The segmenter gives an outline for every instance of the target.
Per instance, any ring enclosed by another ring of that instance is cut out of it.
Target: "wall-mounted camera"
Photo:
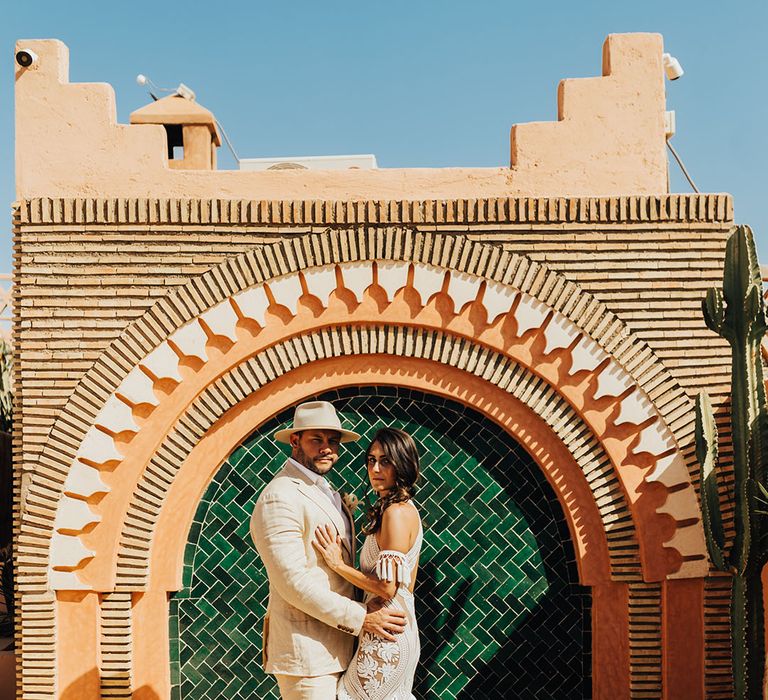
[[[662,59],[663,65],[667,78],[672,81],[680,78],[685,73],[678,59],[668,53],[664,53]]]
[[[38,63],[39,59],[36,53],[28,49],[21,49],[16,52],[15,57],[16,63],[22,68],[28,69],[33,67]]]

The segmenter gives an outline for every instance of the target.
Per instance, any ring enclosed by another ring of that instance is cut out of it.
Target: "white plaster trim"
[[[92,586],[86,584],[81,581],[75,572],[63,571],[58,571],[53,569],[49,569],[48,576],[49,585],[52,590],[93,590]]]
[[[98,470],[76,459],[69,470],[63,489],[65,493],[86,498],[101,493],[109,493],[110,487],[104,483]]]
[[[454,311],[458,314],[467,303],[476,299],[481,285],[482,279],[476,276],[458,272],[451,271],[449,277],[449,281],[447,293],[454,302]]]
[[[206,345],[208,341],[208,336],[200,325],[198,319],[196,318],[189,323],[179,329],[168,337],[185,357],[195,357],[204,362],[208,362],[208,357],[206,349]]]
[[[571,353],[572,363],[569,371],[569,375],[573,375],[580,371],[585,370],[593,371],[598,367],[601,362],[605,360],[608,356],[595,341],[585,335],[573,349]]]
[[[634,384],[631,378],[616,362],[612,361],[602,370],[598,377],[598,385],[593,398],[597,400],[606,396],[616,397],[628,390]]]
[[[270,280],[267,284],[277,304],[284,306],[294,315],[297,313],[298,301],[302,294],[302,290],[299,278],[297,274],[292,275]]]
[[[656,463],[652,471],[646,476],[645,480],[649,482],[658,482],[668,487],[676,486],[689,480],[689,475],[687,467],[682,457],[679,453],[675,452],[656,461]]]
[[[701,514],[699,509],[698,502],[693,486],[689,483],[682,489],[670,494],[663,505],[656,509],[657,513],[669,515],[677,521],[682,520],[692,520],[701,521]],[[693,527],[693,525],[689,525],[685,527]]]
[[[369,260],[357,263],[345,263],[338,266],[341,273],[345,288],[353,292],[358,302],[362,302],[365,290],[373,284],[372,266]]]
[[[499,316],[508,312],[519,294],[514,288],[491,281],[487,283],[483,298],[483,303],[488,313],[487,320],[489,324],[493,323]]]
[[[544,335],[546,342],[544,354],[549,354],[555,350],[569,347],[577,338],[581,333],[580,329],[559,313],[554,313],[544,331]]]
[[[385,290],[388,300],[392,301],[397,292],[407,285],[407,277],[410,264],[398,261],[392,262],[377,261],[377,283]]]
[[[149,376],[136,365],[121,383],[116,392],[134,405],[145,404],[149,404],[155,406],[159,405],[159,400],[155,394],[153,388],[153,383]]]
[[[686,561],[682,563],[680,569],[676,572],[668,575],[668,579],[679,579],[702,578],[706,577],[709,573],[709,566],[707,558],[705,557],[702,559],[698,559],[694,561]],[[691,554],[699,554],[695,549]]]
[[[514,315],[518,325],[517,334],[519,338],[528,331],[532,329],[540,328],[550,310],[550,308],[538,300],[522,292],[521,298]]]
[[[159,379],[170,379],[179,383],[183,380],[179,370],[179,356],[175,353],[165,339],[161,344],[142,360],[139,364],[149,370],[153,375]]]
[[[647,396],[638,388],[627,396],[621,401],[619,414],[614,421],[614,425],[620,425],[626,423],[637,425],[646,421],[655,416],[654,408]]]
[[[702,526],[701,521],[684,526],[677,526],[673,535],[668,541],[664,542],[664,547],[674,549],[683,556],[701,555]],[[709,563],[706,556],[701,556],[693,561],[683,562],[679,570],[667,577],[672,579],[679,578],[707,577],[709,571]]]
[[[56,532],[51,536],[51,556],[50,554],[51,565],[53,569],[62,568],[74,568],[81,564],[85,560],[93,557],[95,553],[86,548],[78,536],[67,535]]]
[[[426,306],[432,296],[437,293],[442,289],[446,271],[445,269],[414,263],[414,268],[413,287],[420,294],[422,305]]]
[[[248,289],[235,295],[232,299],[233,304],[237,307],[243,317],[254,321],[263,328],[265,325],[265,313],[270,303],[265,290],[263,286],[259,285]],[[207,357],[203,361],[207,361]]]
[[[97,427],[93,426],[87,432],[77,452],[76,457],[98,464],[104,464],[113,461],[121,461],[125,457],[117,449],[113,438],[105,433]]]
[[[133,369],[97,415],[96,424],[114,433],[139,429],[126,402],[157,406],[159,401],[153,390],[153,380],[139,368],[144,367],[159,379],[170,378],[180,382],[179,356],[165,340]],[[510,310],[520,296],[515,312],[519,336],[548,322],[544,329],[545,355],[557,349],[570,347],[582,332],[577,325],[539,300],[512,287],[487,280],[482,302],[488,312],[489,324]],[[264,285],[256,285],[221,302],[169,336],[180,353],[208,361],[206,346],[208,338],[199,321],[204,320],[213,333],[238,341],[235,329],[239,314],[264,326],[269,300]],[[443,287],[448,272],[448,292],[457,313],[469,302],[477,298],[483,281],[481,277],[427,265],[397,261],[377,261],[378,281],[390,300],[407,284],[409,269],[413,265],[413,285],[425,306]],[[615,423],[639,424],[654,417],[660,419],[642,431],[634,452],[658,455],[677,448],[672,435],[649,400],[632,379],[616,362],[611,361],[599,375],[595,399],[605,396],[618,396],[635,385],[635,390],[623,400]],[[306,290],[326,306],[337,285],[337,268],[345,286],[361,301],[365,291],[373,282],[373,262],[365,262],[313,268],[267,282],[276,303],[286,307],[295,315],[302,292],[301,274],[306,282]],[[80,498],[110,491],[97,470],[76,459],[70,468],[64,488],[69,495],[61,497],[54,524],[55,529],[78,531],[101,519]],[[98,465],[123,459],[113,438],[94,425],[86,432],[76,456]],[[58,532],[51,541],[50,558],[53,567],[73,567],[94,555],[78,538]],[[585,334],[571,351],[571,375],[584,369],[595,370],[609,355]],[[658,461],[647,480],[673,486],[690,480],[679,452]],[[74,575],[51,569],[51,580],[74,589],[88,588]],[[679,517],[681,503],[677,494],[671,494],[667,502]],[[691,488],[692,500],[683,492],[684,508],[696,512],[696,499]],[[611,530],[611,520],[606,518],[606,530]],[[594,485],[597,499],[600,485]]]
[[[324,308],[328,306],[331,293],[336,290],[337,284],[335,270],[333,267],[318,267],[305,270],[302,274],[306,283],[308,293],[318,299]]]
[[[659,455],[676,447],[673,437],[663,424],[657,422],[642,430],[640,434],[640,440],[633,450],[633,454],[640,454],[646,452],[653,455]]]
[[[93,512],[85,501],[77,499],[64,495],[60,499],[54,523],[54,528],[58,531],[62,531],[67,530],[75,532],[80,532],[87,526],[101,520],[101,516]]]
[[[138,432],[139,428],[133,418],[133,409],[114,394],[109,397],[101,410],[94,420],[94,424],[102,427],[113,433],[120,433],[125,431]]]
[[[199,317],[208,327],[214,335],[225,337],[233,342],[237,342],[236,326],[239,319],[233,307],[229,298],[203,313]]]

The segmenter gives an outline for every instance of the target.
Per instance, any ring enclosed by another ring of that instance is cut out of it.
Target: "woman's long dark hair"
[[[374,436],[366,451],[366,461],[372,445],[377,442],[394,467],[395,475],[395,484],[386,496],[380,497],[367,511],[368,523],[363,529],[363,533],[367,535],[376,533],[380,529],[384,512],[392,503],[405,502],[414,497],[416,489],[415,485],[419,475],[419,456],[415,442],[409,434],[401,430],[393,428],[381,428]]]

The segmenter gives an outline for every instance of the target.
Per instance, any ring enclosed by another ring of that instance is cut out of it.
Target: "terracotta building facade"
[[[260,665],[261,621],[266,601],[265,575],[248,537],[248,518],[258,493],[285,456],[270,435],[290,421],[293,405],[316,396],[334,401],[347,422],[366,436],[385,423],[409,429],[421,445],[425,477],[418,495],[427,531],[417,591],[423,651],[416,692],[422,698],[528,697],[533,686],[560,698],[729,698],[728,578],[711,572],[702,527],[693,439],[693,396],[704,387],[721,407],[728,393],[729,348],[705,328],[699,305],[706,288],[718,284],[733,214],[730,196],[668,194],[661,36],[611,35],[603,47],[603,76],[560,83],[557,121],[512,127],[510,168],[417,170],[228,172],[214,170],[218,132],[211,113],[176,96],[134,113],[130,125],[118,125],[110,86],[68,83],[67,48],[55,41],[18,42],[36,53],[35,65],[17,70],[17,202],[14,208],[15,273],[16,491],[18,697],[33,699],[278,697]],[[363,495],[361,455],[351,447],[334,477],[337,487]],[[183,139],[185,162],[173,162],[171,139]]]

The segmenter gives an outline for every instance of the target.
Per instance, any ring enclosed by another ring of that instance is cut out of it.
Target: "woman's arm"
[[[324,557],[328,566],[334,571],[356,587],[387,600],[391,599],[395,594],[397,586],[395,582],[380,581],[375,575],[368,575],[343,562],[341,551],[341,538],[334,531],[332,525],[327,525],[316,528],[313,544]]]
[[[393,598],[400,582],[394,576],[392,581],[381,580],[375,575],[368,575],[345,563],[341,553],[341,540],[329,524],[324,528],[320,527],[316,529],[314,545],[324,557],[329,567],[358,588],[387,600]],[[383,513],[381,530],[379,534],[379,548],[405,554],[411,545],[418,527],[418,520],[413,518],[414,511],[404,503],[390,505]]]

